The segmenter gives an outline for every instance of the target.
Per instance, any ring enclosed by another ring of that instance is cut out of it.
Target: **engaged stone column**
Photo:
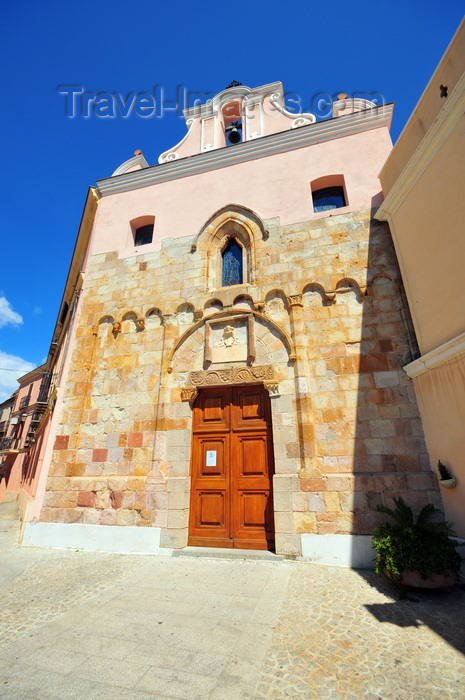
[[[309,380],[310,374],[307,353],[307,347],[303,311],[302,294],[288,296],[288,306],[290,318],[291,332],[294,344],[296,357],[294,365],[297,409],[300,447],[301,467],[300,477],[311,477],[320,475],[313,463],[313,458],[316,456],[313,413],[309,391]]]

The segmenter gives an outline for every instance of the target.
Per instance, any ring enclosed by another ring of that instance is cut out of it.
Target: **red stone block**
[[[61,436],[56,436],[55,440],[54,449],[56,450],[67,449],[68,447],[69,439],[69,435],[59,435]]]
[[[389,339],[381,339],[380,341],[379,339],[379,344],[381,352],[389,352],[393,350],[392,341]]]
[[[371,355],[362,355],[360,358],[360,372],[387,371],[389,368],[388,359],[385,354],[375,354]]]
[[[94,507],[95,503],[95,493],[91,491],[82,491],[78,493],[77,502],[77,506],[86,507]]]
[[[411,421],[408,419],[399,419],[395,421],[395,430],[397,436],[411,436]]]
[[[416,472],[420,471],[420,466],[418,456],[414,455],[405,456],[400,454],[397,458],[397,471],[402,472]],[[429,461],[428,463],[428,470],[429,468]]]
[[[110,495],[110,499],[112,508],[116,509],[121,508],[122,500],[122,492],[111,492]]]
[[[93,449],[93,453],[92,460],[94,462],[103,462],[107,460],[108,450],[103,448],[95,448],[97,449]]]
[[[141,433],[129,433],[128,436],[128,446],[131,447],[141,447],[143,443],[143,434]]]

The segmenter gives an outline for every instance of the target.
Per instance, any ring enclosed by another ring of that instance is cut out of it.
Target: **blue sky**
[[[129,93],[163,93],[164,99],[174,102],[180,85],[190,93],[217,93],[234,79],[253,87],[281,79],[285,91],[309,110],[316,95],[341,93],[381,94],[386,102],[396,102],[392,134],[395,141],[460,22],[465,5],[457,0],[423,1],[402,0],[317,3],[283,3],[276,0],[227,3],[209,1],[193,3],[180,0],[170,5],[152,0],[98,0],[94,2],[18,0],[14,3],[3,3],[0,12],[1,37],[0,50],[5,75],[0,96],[0,122],[3,139],[2,254],[0,258],[0,368],[15,368],[17,372],[0,371],[0,401],[7,397],[17,386],[15,377],[41,363],[47,354],[88,187],[111,172],[140,148],[150,164],[156,164],[159,154],[179,141],[186,132],[180,110],[172,109],[159,116],[141,118],[132,109],[128,117],[102,118],[90,110],[90,117],[66,115],[66,96],[57,88],[72,85],[90,93],[117,93],[125,99]]]

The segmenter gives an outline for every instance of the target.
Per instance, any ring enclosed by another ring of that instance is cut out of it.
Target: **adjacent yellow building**
[[[420,351],[419,358],[405,366],[406,373],[413,379],[432,467],[436,469],[439,460],[445,464],[456,481],[456,489],[441,489],[447,519],[453,522],[458,535],[465,538],[465,333],[465,80],[465,22],[462,22],[424,92],[380,174],[385,199],[375,217],[388,222],[394,242]]]

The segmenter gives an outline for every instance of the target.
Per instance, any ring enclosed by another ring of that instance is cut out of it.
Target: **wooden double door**
[[[193,437],[191,467],[191,495],[189,545],[252,549],[274,549],[274,523],[272,497],[273,452],[271,426],[271,410],[269,394],[263,386],[256,385],[210,388],[201,390],[193,408]]]

